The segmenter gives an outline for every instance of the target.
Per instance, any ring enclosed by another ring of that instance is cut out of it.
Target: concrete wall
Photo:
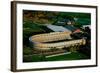
[[[72,38],[70,36],[71,32],[51,32],[53,33],[48,33],[35,35],[31,37],[33,42],[49,42],[61,40],[70,39]]]
[[[66,40],[64,39],[69,39],[70,38],[70,34],[72,33],[68,32],[54,32],[50,33],[47,33],[35,35],[29,38],[32,38],[30,39],[29,40],[34,43],[33,44],[34,46],[32,47],[38,50],[50,50],[51,48],[55,48],[55,47],[59,49],[60,49],[64,47],[68,47],[74,45],[80,45],[78,44],[82,45],[85,44],[85,39],[81,39],[77,40],[67,41]],[[58,42],[60,41],[59,40],[65,40],[66,41]],[[58,41],[55,43],[52,41]],[[49,42],[53,42],[53,43],[49,43]]]

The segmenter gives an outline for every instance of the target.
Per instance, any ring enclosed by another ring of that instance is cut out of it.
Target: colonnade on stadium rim
[[[47,51],[45,50],[50,50],[51,48],[62,49],[62,48],[76,45],[84,45],[86,43],[85,39],[80,39],[76,40],[66,41],[58,42],[61,40],[71,39],[71,35],[70,37],[71,32],[67,32],[65,31],[63,32],[54,32],[41,34],[35,35],[31,37],[30,38],[31,43],[32,42],[34,46],[33,46],[36,50]],[[50,42],[54,42],[52,41],[59,41],[55,43],[48,43]]]

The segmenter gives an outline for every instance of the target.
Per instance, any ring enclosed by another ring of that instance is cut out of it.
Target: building
[[[48,28],[55,32],[65,32],[63,31],[72,32],[70,30],[65,28],[66,27],[54,25],[47,25],[47,29]]]
[[[59,50],[63,49],[62,48],[71,46],[76,45],[84,45],[86,43],[85,39],[72,40],[68,41],[65,39],[70,39],[71,37],[70,36],[71,32],[67,32],[65,31],[63,32],[56,32],[41,34],[35,35],[29,38],[29,39],[33,44],[35,46],[32,46],[36,49],[34,50],[43,51],[49,51],[53,48],[55,48]],[[52,41],[56,41],[56,43],[54,42]],[[61,41],[62,40],[64,41]]]
[[[77,33],[82,31],[80,29],[75,27],[71,25],[57,26],[59,25],[47,25],[47,28],[55,32],[63,32],[64,31]]]
[[[49,42],[56,41],[60,40],[71,39],[71,35],[70,37],[71,32],[67,32],[65,31],[63,32],[54,32],[41,34],[35,35],[31,37],[31,40],[37,42]]]

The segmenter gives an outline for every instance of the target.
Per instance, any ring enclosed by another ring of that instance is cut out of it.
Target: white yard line
[[[61,55],[70,54],[72,52],[68,52],[66,53],[62,53],[53,55],[47,56],[45,57],[47,58],[57,56]]]

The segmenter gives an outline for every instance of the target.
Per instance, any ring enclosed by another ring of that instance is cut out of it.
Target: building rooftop
[[[47,29],[48,28],[56,32],[61,32],[65,31],[72,32],[70,30],[62,26],[52,25],[47,25]]]

